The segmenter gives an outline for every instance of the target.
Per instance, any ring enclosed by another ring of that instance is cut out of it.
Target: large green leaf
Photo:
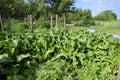
[[[17,61],[19,62],[26,58],[31,57],[31,55],[29,54],[22,54],[17,56]]]

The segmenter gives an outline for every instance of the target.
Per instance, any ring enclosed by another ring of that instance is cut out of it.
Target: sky
[[[92,15],[94,16],[98,14],[98,13],[103,11],[106,10],[111,10],[115,13],[117,14],[118,19],[120,19],[120,0],[75,0],[75,2],[74,6],[76,6],[78,8],[86,9],[90,9],[92,11]]]

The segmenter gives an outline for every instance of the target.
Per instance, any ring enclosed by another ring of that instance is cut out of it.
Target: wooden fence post
[[[58,28],[58,15],[56,13],[56,23],[55,28]]]
[[[53,27],[53,16],[51,14],[51,22],[50,20],[51,30]]]
[[[63,14],[64,24],[64,28],[66,28],[66,21],[65,14]]]
[[[120,62],[119,64],[119,68],[117,78],[117,80],[120,80]]]
[[[33,23],[32,18],[32,14],[30,14],[29,18],[30,16],[30,24],[31,32],[33,32]]]
[[[5,26],[3,26],[1,14],[0,15],[0,19],[1,29],[3,32],[3,27]]]
[[[9,14],[8,19],[8,26],[9,32],[12,32],[11,23],[11,19]]]

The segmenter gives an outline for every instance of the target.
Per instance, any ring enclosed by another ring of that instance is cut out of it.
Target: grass
[[[120,35],[120,20],[116,20],[118,21],[95,21],[96,25],[88,27],[77,27],[79,26],[75,27],[75,26],[71,28],[74,29],[78,30],[83,29],[87,30],[90,29],[94,29],[101,32],[107,32],[107,33]],[[12,32],[30,32],[29,21],[22,21],[14,19],[11,19]],[[35,29],[35,32],[38,32],[40,29],[40,32],[42,28],[39,23],[39,27]],[[6,30],[8,30],[7,21],[4,21],[7,23],[4,23],[5,29]],[[62,28],[64,27],[59,27]]]
[[[95,26],[91,26],[91,28],[93,28],[99,31],[106,32],[108,32],[112,34],[116,34],[120,35],[120,21],[118,20],[119,21],[115,21],[103,22],[103,24]]]
[[[116,21],[107,21],[101,22],[103,21],[96,22],[96,25],[88,27],[77,27],[77,30],[82,29],[87,29],[85,30],[90,29],[94,29],[101,32],[106,32],[107,33],[120,35],[120,20]]]

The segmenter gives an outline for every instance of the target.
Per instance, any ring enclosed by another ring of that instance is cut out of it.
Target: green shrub
[[[45,28],[50,28],[50,22],[49,21],[44,19],[45,18],[39,18],[41,19],[37,19],[39,20],[35,22],[35,26],[36,28],[40,27]]]

